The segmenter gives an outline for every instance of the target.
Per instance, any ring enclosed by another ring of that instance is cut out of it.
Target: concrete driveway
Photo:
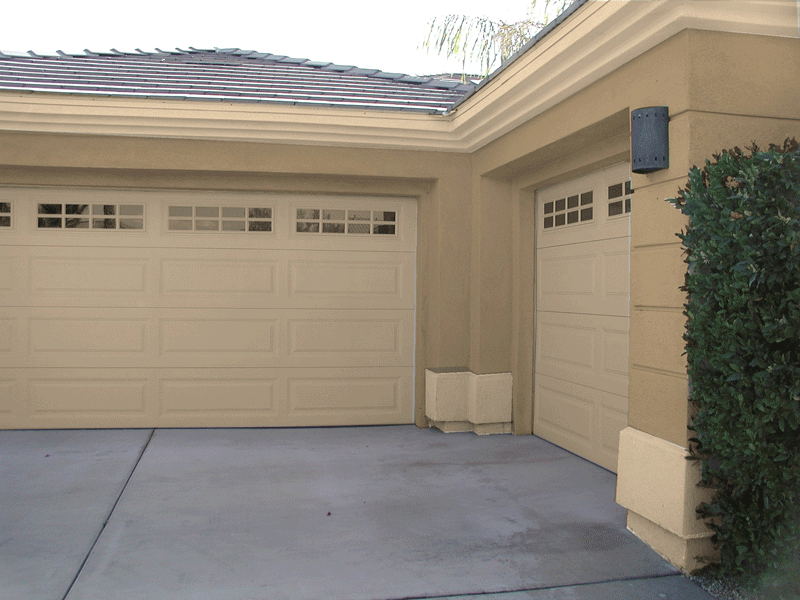
[[[549,599],[711,599],[626,530],[624,509],[614,503],[615,475],[533,436],[474,436],[401,426],[311,429],[120,430],[0,431],[0,598],[34,600],[378,599],[473,598],[500,600]]]

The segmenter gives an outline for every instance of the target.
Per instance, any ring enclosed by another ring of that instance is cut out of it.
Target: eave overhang
[[[645,2],[605,0],[591,0],[574,9],[560,24],[533,40],[526,49],[496,71],[479,88],[444,115],[264,104],[145,99],[34,92],[0,92],[0,131],[241,141],[340,147],[385,148],[469,153],[477,150],[595,82],[640,55],[683,30],[694,29],[798,38],[798,14],[795,0],[652,0]]]

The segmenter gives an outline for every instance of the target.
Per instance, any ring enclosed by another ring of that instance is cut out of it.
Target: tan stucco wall
[[[787,74],[800,71],[798,39],[684,30],[471,154],[462,153],[245,142],[7,132],[0,133],[0,184],[90,186],[378,194],[419,197],[417,357],[417,423],[424,424],[423,368],[466,366],[476,374],[512,372],[514,380],[514,420],[517,433],[530,433],[533,326],[533,195],[536,189],[629,159],[629,109],[652,105],[670,106],[671,169],[648,175],[636,175],[631,245],[631,341],[630,426],[682,446],[686,440],[686,381],[682,350],[683,263],[676,233],[684,225],[681,215],[664,201],[684,183],[688,169],[719,149],[755,140],[762,144],[800,134],[797,104],[800,82]]]
[[[507,347],[508,358],[495,356],[490,364],[499,371],[507,364],[514,377],[514,432],[525,433],[531,432],[533,348],[533,299],[534,279],[532,204],[535,190],[629,159],[630,147],[630,108],[663,103],[684,111],[689,99],[687,45],[688,31],[669,40],[475,153],[473,173],[473,211],[489,219],[507,218],[507,206],[510,199],[516,219],[494,229],[507,232],[492,238],[501,248],[489,253],[482,241],[480,262],[473,255],[471,279],[474,294],[481,280],[492,278],[494,284],[500,265],[487,258],[512,256],[512,279],[493,289],[493,302],[479,307],[477,298],[472,299],[473,361],[477,351],[475,323],[490,316],[496,327],[483,333],[481,346],[497,350]],[[638,189],[634,198],[636,215],[640,203]],[[505,318],[497,312],[502,306],[510,312]],[[655,74],[653,78],[642,77],[642,73]],[[510,340],[505,333],[509,328],[513,332]],[[478,244],[473,225],[473,244]],[[494,212],[496,205],[504,208]],[[506,181],[510,187],[499,184]]]
[[[722,150],[736,146],[744,147],[754,141],[763,147],[792,136],[800,137],[800,80],[787,74],[800,72],[800,40],[795,39],[695,31],[682,33],[685,42],[687,106],[670,106],[670,169],[648,175],[634,175],[635,205],[632,215],[631,260],[631,370],[629,423],[632,427],[685,447],[687,436],[688,408],[686,401],[687,386],[682,335],[685,320],[682,313],[685,296],[678,288],[683,285],[685,269],[680,242],[674,234],[686,225],[682,215],[665,201],[685,185],[689,169]]]
[[[514,416],[516,433],[530,431],[520,420],[529,418],[531,398],[529,372],[532,366],[533,323],[526,315],[533,310],[533,259],[530,205],[535,190],[629,158],[629,110],[645,106],[668,105],[670,114],[670,169],[633,177],[634,201],[631,224],[631,341],[630,426],[683,446],[687,438],[686,378],[682,336],[684,295],[680,290],[685,269],[679,239],[674,235],[685,225],[681,214],[664,201],[684,185],[689,168],[721,149],[756,141],[763,145],[800,133],[799,114],[800,82],[786,74],[800,71],[800,44],[797,39],[685,30],[473,154],[473,247],[481,250],[471,258],[472,322],[471,367],[485,373],[510,368],[514,376]],[[512,279],[503,276],[510,256],[512,264]]]

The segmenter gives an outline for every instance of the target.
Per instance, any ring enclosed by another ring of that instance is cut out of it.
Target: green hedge
[[[679,235],[687,253],[686,345],[692,414],[690,448],[692,458],[702,461],[702,484],[716,489],[712,501],[697,508],[699,517],[707,518],[722,559],[715,567],[721,575],[736,575],[751,579],[783,559],[797,519],[800,500],[800,153],[795,139],[762,152],[755,145],[745,153],[736,148],[716,156],[703,167],[690,170],[688,186],[670,201],[690,218],[687,230]]]

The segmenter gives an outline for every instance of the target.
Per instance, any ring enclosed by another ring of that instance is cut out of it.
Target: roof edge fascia
[[[349,146],[417,150],[462,152],[452,135],[452,116],[396,111],[342,109],[259,103],[211,102],[186,100],[146,99],[53,93],[0,91],[0,131],[64,134],[211,140],[332,146]]]
[[[580,0],[578,5],[528,44],[524,50],[490,76],[489,80],[444,116],[409,112],[307,107],[291,105],[144,99],[30,92],[0,92],[0,131],[151,137],[437,151],[470,153],[488,144],[685,29],[707,30],[798,38],[798,17],[795,3],[787,0],[650,0],[646,1]]]

